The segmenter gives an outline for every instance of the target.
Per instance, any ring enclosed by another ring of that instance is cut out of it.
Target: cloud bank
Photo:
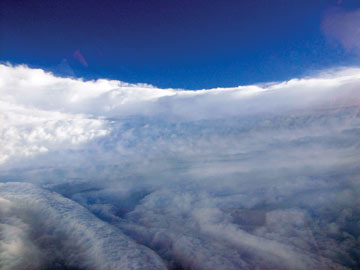
[[[346,68],[324,72],[312,77],[268,84],[192,91],[177,89],[161,89],[145,84],[129,84],[113,80],[86,81],[79,79],[57,77],[40,69],[0,64],[1,141],[0,170],[2,181],[0,188],[0,269],[292,269],[357,269],[360,265],[360,177],[360,68]]]

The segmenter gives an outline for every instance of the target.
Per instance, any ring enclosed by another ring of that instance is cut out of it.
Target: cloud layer
[[[312,77],[268,84],[192,91],[177,89],[159,89],[150,85],[126,83],[102,79],[95,81],[57,77],[40,69],[0,64],[1,141],[1,173],[4,184],[0,185],[0,269],[104,269],[357,269],[360,265],[360,203],[358,197],[360,190],[360,139],[360,70],[354,67],[324,72]]]

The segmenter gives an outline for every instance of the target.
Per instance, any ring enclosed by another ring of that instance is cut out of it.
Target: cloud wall
[[[2,181],[0,188],[0,269],[99,269],[357,269],[360,265],[360,212],[358,195],[360,190],[360,139],[360,68],[345,68],[326,71],[310,77],[266,84],[192,91],[177,89],[161,89],[145,84],[129,84],[113,80],[86,81],[79,79],[57,77],[40,69],[2,64],[0,68],[1,137],[0,170]]]

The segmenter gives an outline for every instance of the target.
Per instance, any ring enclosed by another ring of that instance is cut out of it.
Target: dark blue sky
[[[249,0],[245,1],[181,0],[165,0],[83,1],[79,0],[65,1],[34,1],[2,0],[0,41],[1,60],[13,63],[24,63],[34,67],[41,67],[61,75],[68,75],[90,79],[102,77],[111,78],[134,83],[143,82],[165,87],[193,89],[234,86],[261,82],[282,80],[305,75],[316,70],[343,65],[359,65],[359,57],[354,53],[343,50],[341,46],[326,39],[321,29],[321,24],[325,13],[334,7],[350,10],[360,7],[360,0]]]

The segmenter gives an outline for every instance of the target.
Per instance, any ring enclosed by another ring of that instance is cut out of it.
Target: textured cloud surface
[[[0,170],[2,181],[0,185],[0,269],[243,269],[358,269],[360,265],[360,112],[360,69],[349,68],[325,72],[312,77],[270,84],[192,91],[173,89],[160,89],[146,84],[129,84],[112,80],[84,81],[80,79],[60,78],[44,71],[23,66],[0,65],[0,137]]]

